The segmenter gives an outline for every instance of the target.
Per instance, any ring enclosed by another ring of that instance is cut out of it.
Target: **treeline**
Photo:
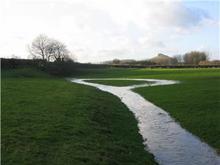
[[[159,53],[157,56],[150,59],[144,60],[135,60],[129,59],[123,60],[115,59],[111,61],[107,61],[103,63],[105,64],[116,65],[138,65],[143,66],[141,65],[148,66],[186,66],[213,65],[220,65],[220,61],[218,60],[210,61],[207,53],[198,51],[192,51],[182,55],[177,55],[173,57],[170,57],[166,55]]]
[[[144,60],[135,60],[131,59],[125,60],[113,59],[115,60],[103,62],[103,64],[118,65],[141,65],[145,66],[158,65],[163,65],[167,66],[174,65],[215,65],[219,65],[220,61],[209,61],[209,56],[206,52],[198,51],[192,51],[186,53],[182,55],[176,55],[172,57],[160,53],[155,57],[150,59]],[[29,52],[32,58],[35,59],[41,59],[48,62],[54,62],[58,64],[62,64],[65,62],[68,64],[74,63],[74,58],[73,53],[70,52],[67,48],[65,44],[55,39],[49,37],[45,35],[41,34],[35,38],[29,47]]]
[[[189,52],[183,55],[177,55],[173,57],[176,59],[177,63],[181,63],[188,64],[198,65],[201,61],[208,61],[209,59],[209,57],[207,53],[206,52],[198,51],[193,51]]]
[[[220,67],[220,61],[209,61],[208,54],[204,52],[194,51],[187,53],[183,55],[179,55],[172,57],[159,53],[156,57],[146,60],[135,60],[131,59],[127,60],[123,60],[115,59],[111,61],[107,61],[102,64],[83,64],[75,62],[73,54],[68,50],[65,44],[55,39],[47,37],[46,35],[40,35],[35,38],[29,47],[29,52],[32,59],[7,59],[1,58],[1,69],[11,69],[29,67],[33,67],[41,70],[53,75],[60,76],[68,76],[79,73],[79,70],[85,69],[104,68],[108,67],[141,68],[147,67],[152,68],[156,68],[160,67],[165,68],[175,68],[198,67]]]
[[[88,64],[90,63],[84,64],[71,61],[59,61],[49,62],[45,60],[39,59],[7,59],[1,58],[1,69],[7,69],[28,68],[35,68],[43,71],[50,74],[57,76],[65,77],[75,75],[83,74],[83,72],[87,72],[88,70],[86,69],[100,69],[113,67],[126,68],[199,68],[216,67],[220,67],[220,63],[215,63],[209,64],[211,63],[207,63],[200,65],[185,64],[171,65],[164,65],[148,64],[144,63],[140,64],[133,64],[135,63],[129,64]]]
[[[1,58],[1,69],[8,69],[27,68],[35,68],[46,72],[53,75],[58,76],[70,76],[74,74],[77,74],[79,70],[84,69],[92,69],[105,68],[110,66],[99,64],[84,64],[75,62],[70,60],[64,61],[56,61],[50,62],[45,60],[39,59],[9,59]]]

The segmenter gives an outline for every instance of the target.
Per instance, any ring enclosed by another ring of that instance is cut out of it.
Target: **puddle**
[[[220,158],[217,154],[215,150],[195,136],[181,127],[179,124],[174,121],[167,112],[148,101],[138,94],[132,91],[131,89],[139,87],[150,86],[165,85],[169,85],[179,83],[176,81],[167,80],[147,79],[130,79],[131,80],[146,81],[146,84],[135,85],[123,87],[119,87],[97,84],[89,82],[85,82],[84,80],[109,80],[107,79],[71,79],[71,81],[77,83],[92,86],[104,91],[108,92],[120,98],[121,100],[133,113],[138,122],[139,132],[143,138],[144,144],[147,150],[155,156],[155,160],[161,165],[220,165]],[[129,79],[108,79],[111,80],[129,80]]]

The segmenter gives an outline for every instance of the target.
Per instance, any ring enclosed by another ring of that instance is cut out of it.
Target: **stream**
[[[131,90],[138,87],[152,86],[163,85],[170,85],[175,84],[180,82],[176,81],[167,80],[147,79],[114,79],[71,79],[72,82],[91,86],[95,87],[103,91],[108,92],[120,98],[123,103],[127,106],[129,110],[133,112],[134,115],[138,122],[139,133],[142,135],[144,146],[145,144],[145,149],[151,153],[155,156],[155,160],[161,165],[220,165],[220,157],[213,148],[183,128],[164,110],[148,101],[138,94]],[[126,80],[147,81],[143,84],[120,87],[98,84],[85,81],[88,80]]]

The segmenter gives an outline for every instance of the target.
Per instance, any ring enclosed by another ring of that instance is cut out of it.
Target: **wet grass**
[[[149,83],[150,82],[145,81],[129,80],[86,80],[86,82],[88,82],[100,84],[115,86],[121,86],[119,87],[124,86],[137,85]]]
[[[32,69],[26,70],[20,70],[2,71],[2,112],[1,116],[2,122],[1,139],[2,146],[1,163],[5,165],[32,164],[51,164],[55,165],[66,164],[64,165],[72,164],[83,165],[98,164],[102,165],[133,164],[141,165],[148,164],[154,164],[153,157],[144,150],[141,137],[138,133],[137,123],[132,114],[120,101],[119,99],[110,94],[102,92],[94,88],[65,81],[64,79],[55,78]]]
[[[174,118],[185,128],[191,132],[196,135],[219,151],[220,151],[220,83],[220,69],[209,68],[205,69],[110,69],[102,70],[94,71],[96,70],[88,71],[87,76],[85,70],[80,77],[108,77],[112,77],[119,78],[117,77],[136,78],[149,78],[162,79],[179,80],[182,82],[179,84],[167,86],[144,87],[133,90],[140,94],[148,100],[161,107],[168,112]],[[112,84],[110,81],[109,83],[111,86]],[[109,84],[106,81],[105,84]],[[121,84],[123,82],[117,82]]]

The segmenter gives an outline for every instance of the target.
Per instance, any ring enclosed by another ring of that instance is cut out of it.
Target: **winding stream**
[[[84,81],[87,80],[105,80],[103,79],[71,79],[71,81],[77,83],[92,86],[104,91],[108,92],[120,98],[123,103],[133,112],[138,122],[139,131],[143,138],[144,144],[147,150],[155,156],[155,160],[161,165],[220,165],[220,158],[215,151],[208,145],[200,140],[200,139],[184,129],[173,119],[170,116],[167,112],[148,101],[138,94],[132,91],[133,88],[148,86],[167,85],[178,83],[177,81],[164,80],[148,79],[108,79],[111,80],[129,80],[146,81],[146,84],[128,86],[124,87],[118,87],[98,84]]]

